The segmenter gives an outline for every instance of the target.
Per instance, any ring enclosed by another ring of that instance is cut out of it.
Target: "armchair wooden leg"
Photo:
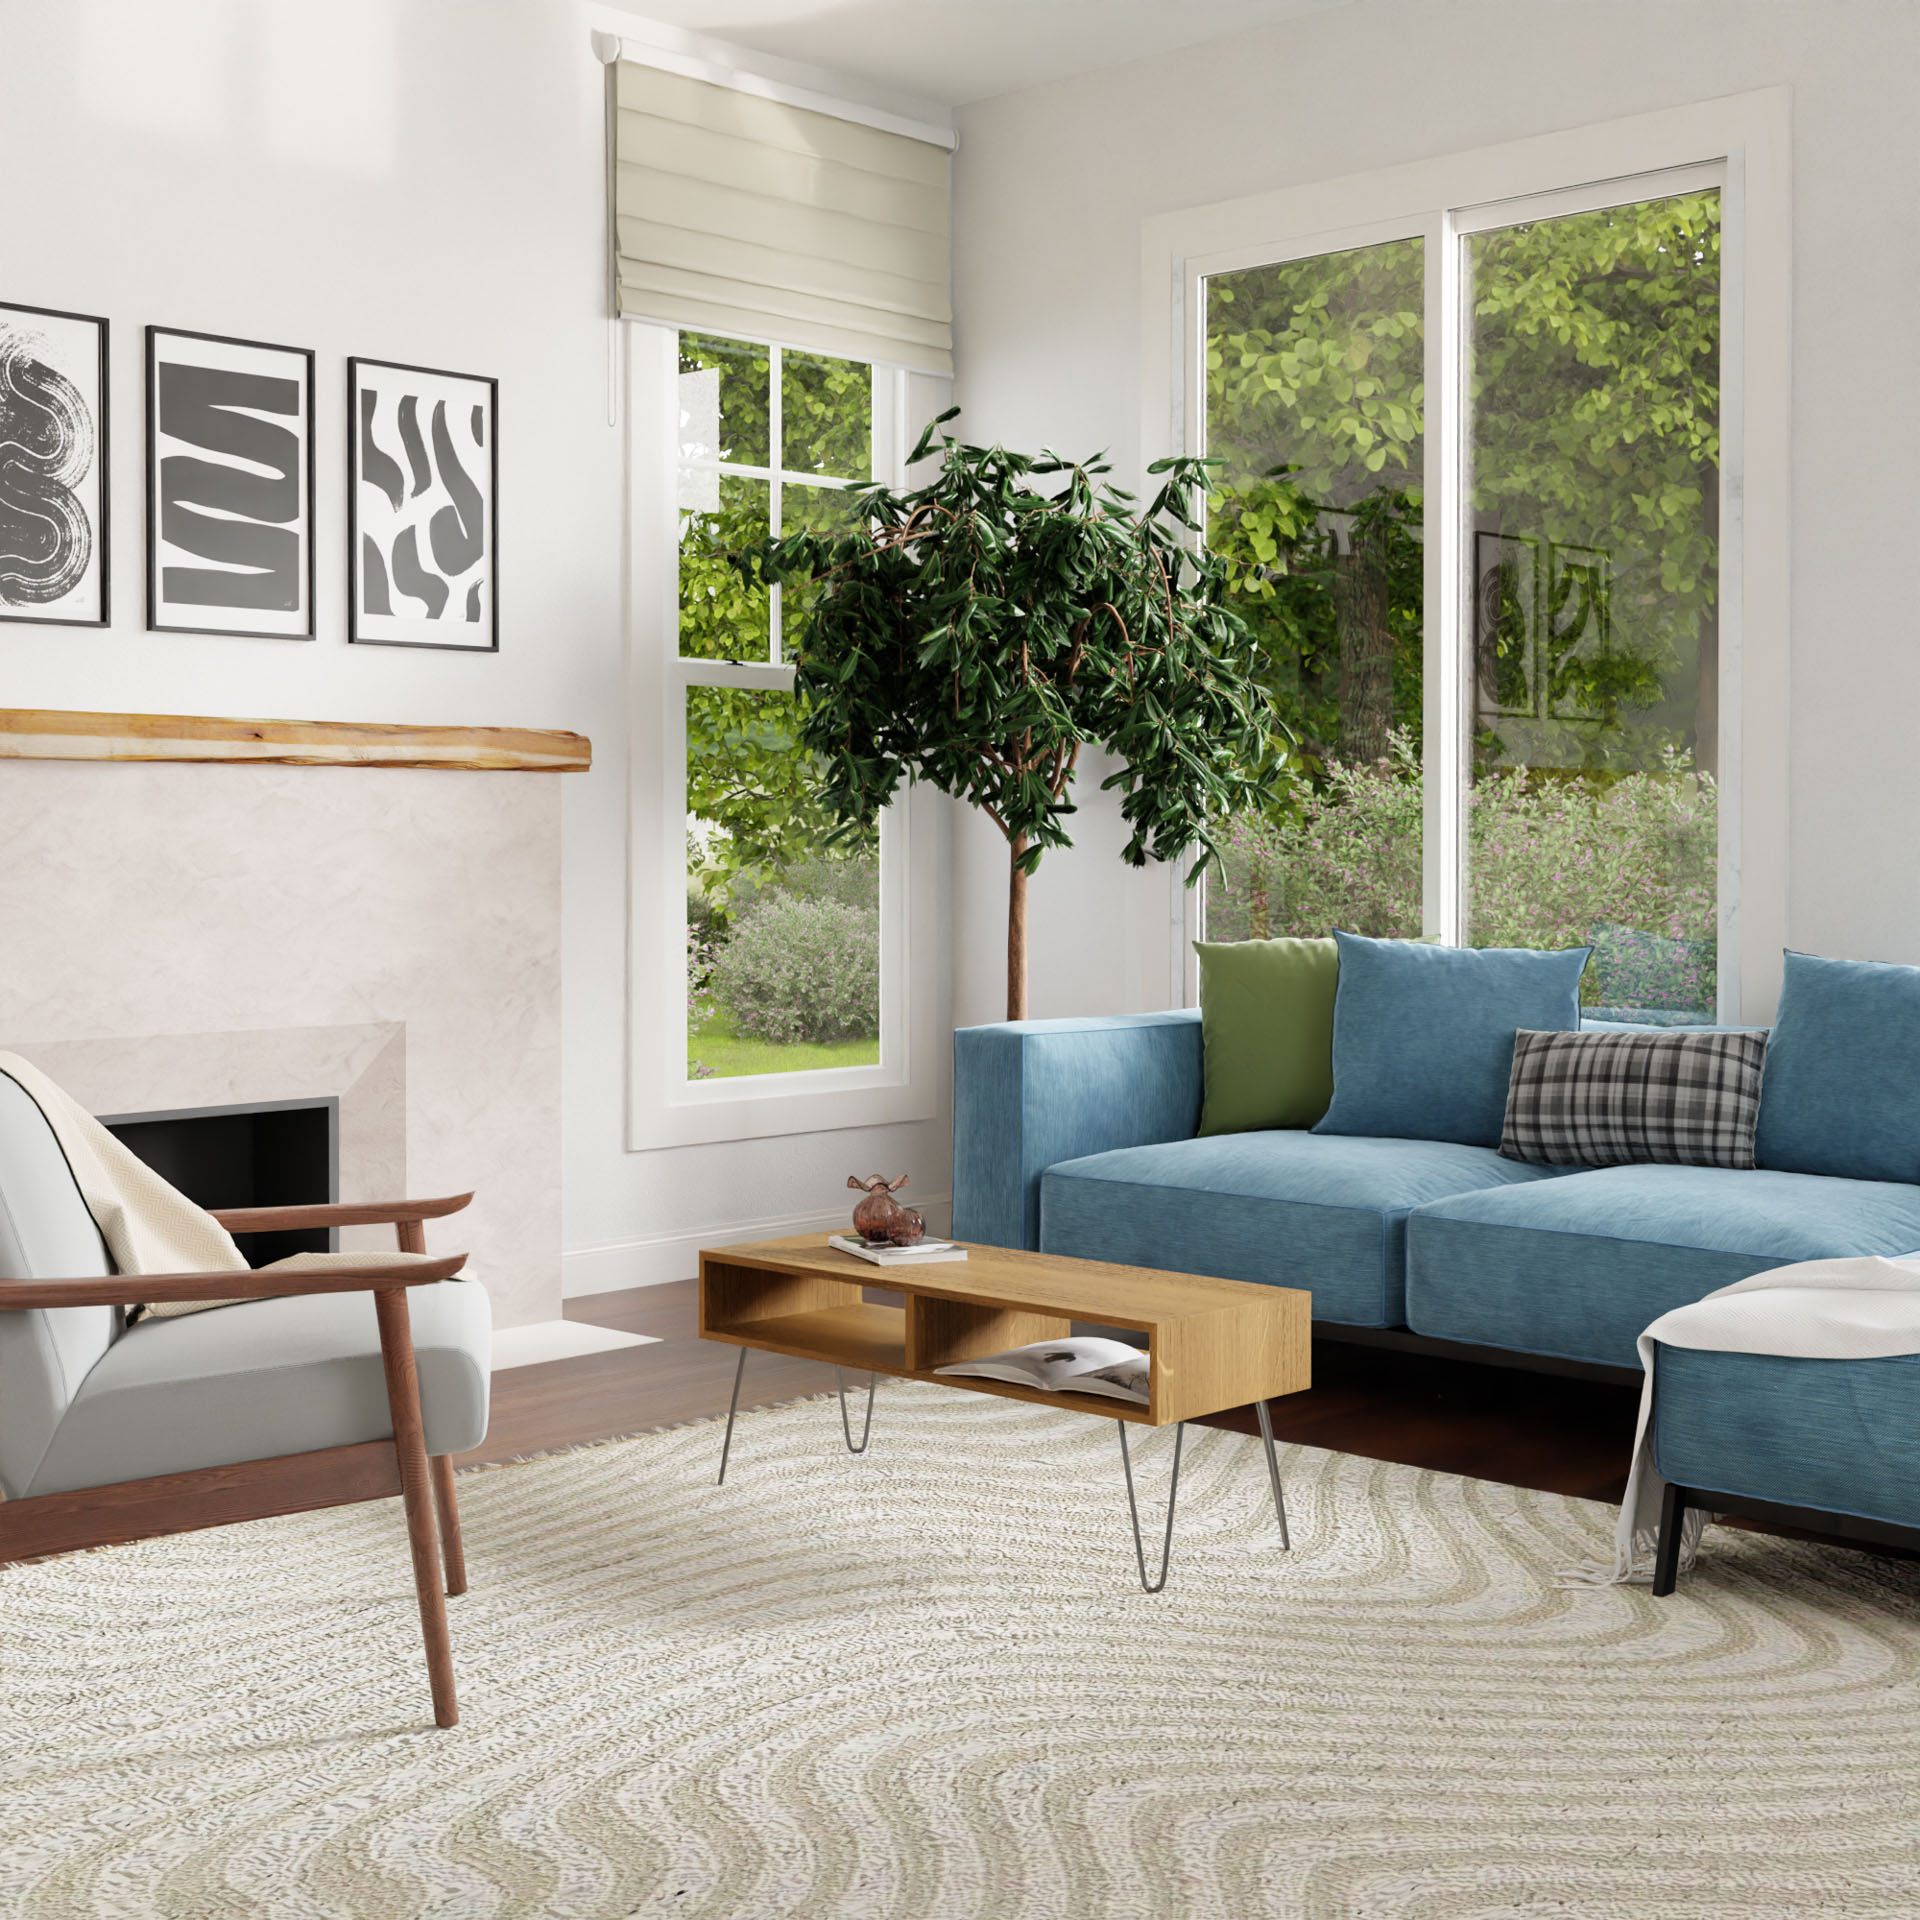
[[[440,1576],[430,1480],[405,1288],[379,1288],[374,1291],[396,1454],[401,1481],[436,1723],[443,1728],[455,1725],[458,1719],[448,1625]]]
[[[430,1459],[435,1504],[445,1576],[445,1592],[450,1598],[465,1594],[468,1586],[454,1476],[450,1457],[444,1454]]]

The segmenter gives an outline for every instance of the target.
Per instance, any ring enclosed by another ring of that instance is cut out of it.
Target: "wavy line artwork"
[[[160,459],[160,535],[168,545],[219,565],[208,567],[166,566],[162,572],[164,598],[169,604],[297,612],[300,601],[301,440],[297,431],[260,415],[299,418],[300,382],[223,368],[162,362],[159,372],[159,423],[163,435],[201,449],[214,459],[174,454]]]
[[[306,639],[314,637],[314,355],[305,349],[156,327],[148,328],[148,515],[150,624],[158,630]]]
[[[473,389],[492,385],[462,376],[421,373],[366,364],[354,374],[356,585],[353,638],[483,648],[492,646],[493,474],[488,403],[472,403]]]
[[[40,334],[13,323],[0,323],[0,605],[43,608],[66,599],[85,579],[95,549],[91,511],[78,490],[94,469],[97,441],[94,417],[78,385],[50,362],[48,345]]]

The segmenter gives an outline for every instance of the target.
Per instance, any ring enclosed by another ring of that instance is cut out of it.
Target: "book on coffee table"
[[[1150,1354],[1119,1340],[1095,1336],[1078,1336],[1060,1340],[1040,1342],[934,1368],[936,1375],[969,1376],[999,1380],[1044,1391],[1092,1393],[1144,1405],[1149,1404]]]
[[[889,1266],[966,1260],[968,1256],[965,1248],[949,1240],[924,1240],[911,1246],[871,1245],[849,1235],[829,1235],[829,1244],[835,1248],[876,1265]]]

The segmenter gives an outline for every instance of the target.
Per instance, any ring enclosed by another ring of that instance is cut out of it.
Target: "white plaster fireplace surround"
[[[434,1250],[468,1250],[503,1329],[560,1317],[560,793],[557,774],[364,765],[167,764],[0,758],[0,1045],[34,1061],[94,1112],[134,1112],[333,1095],[340,1099],[340,1198],[366,1200],[475,1190],[471,1210],[428,1229]],[[389,1243],[390,1228],[343,1234],[342,1245]]]

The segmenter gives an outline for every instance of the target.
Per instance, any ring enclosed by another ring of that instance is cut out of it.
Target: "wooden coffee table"
[[[860,1454],[870,1441],[874,1386],[883,1374],[1107,1417],[1118,1431],[1142,1586],[1158,1593],[1167,1579],[1184,1422],[1249,1404],[1256,1408],[1283,1547],[1289,1544],[1282,1488],[1266,1401],[1310,1386],[1310,1294],[1305,1291],[984,1246],[969,1246],[967,1261],[879,1267],[832,1248],[824,1234],[703,1251],[700,1256],[700,1337],[740,1347],[719,1471],[723,1483],[747,1352],[754,1349],[826,1362],[837,1369],[845,1444]],[[1091,1394],[1055,1393],[994,1380],[936,1375],[939,1366],[1069,1334],[1075,1320],[1142,1334],[1152,1362],[1148,1406]],[[1160,1573],[1149,1579],[1127,1440],[1128,1424],[1177,1427]],[[843,1377],[848,1366],[871,1375],[862,1442],[853,1443]],[[868,1302],[868,1286],[900,1293],[903,1307]]]

